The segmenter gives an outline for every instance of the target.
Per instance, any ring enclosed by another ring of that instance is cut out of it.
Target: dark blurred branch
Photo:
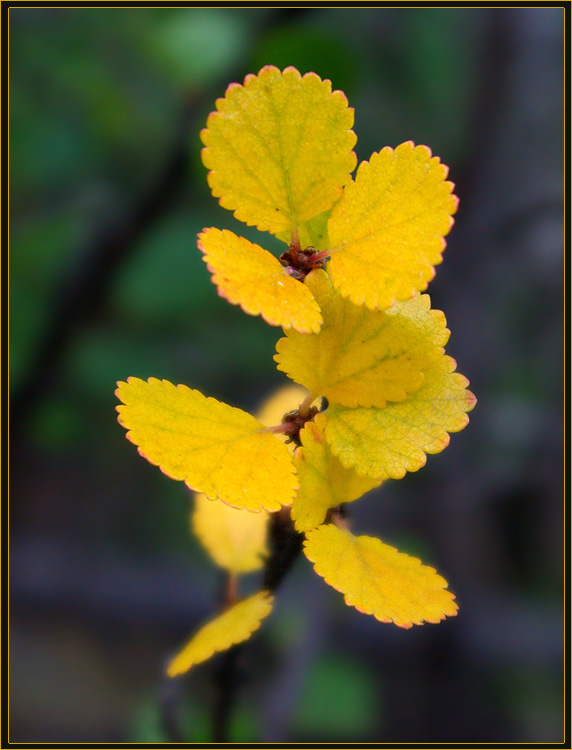
[[[264,569],[262,585],[262,589],[274,593],[286,575],[290,571],[302,548],[303,536],[295,530],[288,507],[276,513],[272,513],[270,521],[270,545],[271,551]],[[229,726],[239,687],[242,681],[240,670],[240,658],[244,647],[242,643],[231,648],[223,657],[215,676],[217,691],[217,695],[213,715],[213,741],[217,743],[229,743]]]
[[[245,643],[239,643],[218,657],[214,675],[216,693],[213,711],[213,743],[229,743],[229,727],[239,688],[243,681],[241,661]],[[262,589],[273,593],[292,567],[302,548],[303,536],[297,532],[291,519],[289,509],[285,508],[271,515],[270,526],[270,545],[271,551],[264,568]],[[185,679],[164,678],[160,687],[159,704],[162,725],[168,741],[173,743],[185,741],[180,724],[180,707]],[[235,596],[235,579],[229,576],[221,597],[225,608],[233,604]]]
[[[169,743],[183,743],[187,741],[181,728],[180,713],[180,708],[182,681],[177,679],[173,679],[165,675],[163,678],[159,687],[159,711],[162,728],[166,738]]]
[[[216,695],[213,713],[212,736],[213,742],[224,743],[228,742],[230,720],[235,698],[241,679],[241,675],[239,662],[244,644],[239,643],[220,656],[214,675]],[[234,605],[237,600],[237,578],[235,574],[226,574],[221,598],[222,608],[226,609]]]
[[[463,204],[469,204],[479,178],[485,157],[483,151],[494,139],[494,134],[499,125],[499,114],[506,101],[510,89],[509,72],[511,57],[511,43],[514,32],[511,14],[515,10],[507,8],[483,8],[484,20],[483,40],[479,56],[478,77],[475,83],[469,119],[468,150],[471,159],[456,169],[453,177],[457,187],[456,193],[462,196]]]
[[[52,385],[62,359],[73,337],[101,308],[112,279],[121,265],[132,253],[140,239],[168,208],[188,177],[188,140],[192,121],[201,107],[200,97],[189,96],[182,106],[172,143],[153,183],[136,201],[130,214],[121,220],[98,229],[82,252],[83,261],[75,272],[66,277],[54,295],[53,316],[29,367],[27,375],[12,399],[12,438],[17,441],[29,416]]]
[[[262,588],[274,593],[286,575],[290,570],[302,549],[303,536],[296,531],[290,516],[289,508],[283,508],[280,512],[272,514],[270,525],[270,537],[271,553],[264,568]]]
[[[52,306],[53,316],[47,325],[46,331],[24,378],[11,400],[11,436],[14,444],[19,445],[29,417],[52,386],[63,358],[73,338],[101,309],[112,280],[122,264],[134,251],[139,241],[149,229],[168,209],[189,177],[189,133],[197,116],[224,91],[228,82],[227,74],[196,95],[189,95],[182,104],[178,121],[175,126],[171,144],[152,184],[135,202],[130,213],[123,219],[97,229],[81,254],[83,259],[75,272],[69,274],[54,293]],[[308,10],[304,8],[278,9],[259,25],[257,34],[262,35],[288,21],[296,20]],[[235,70],[233,74],[244,75],[250,71]]]
[[[239,662],[245,646],[241,643],[231,648],[221,656],[221,660],[215,673],[215,683],[216,693],[213,713],[212,736],[212,741],[216,743],[227,743],[231,741],[229,735],[230,723],[239,688],[243,680]]]

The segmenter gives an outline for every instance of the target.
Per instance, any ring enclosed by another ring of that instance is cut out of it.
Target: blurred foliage
[[[277,253],[280,244],[235,221],[210,195],[200,157],[199,131],[226,85],[267,64],[313,70],[344,91],[355,109],[358,159],[408,139],[427,144],[451,167],[453,181],[466,164],[481,165],[490,143],[473,143],[476,89],[487,63],[483,53],[484,8],[21,8],[10,8],[10,389],[15,394],[30,375],[38,347],[52,327],[57,302],[94,261],[93,237],[114,234],[155,181],[176,139],[186,105],[194,107],[187,143],[188,178],[154,223],[109,272],[101,306],[77,328],[56,368],[55,382],[42,393],[25,429],[24,490],[12,503],[11,522],[19,541],[40,537],[42,554],[73,548],[75,555],[59,568],[35,556],[23,572],[37,587],[17,589],[19,569],[11,566],[16,593],[11,626],[11,727],[14,741],[164,741],[156,704],[161,661],[216,597],[216,576],[201,550],[189,538],[189,491],[142,461],[117,425],[113,392],[119,378],[156,376],[183,383],[244,409],[254,410],[277,383],[285,381],[272,359],[278,332],[218,298],[196,246],[196,234],[208,225],[231,229]],[[560,287],[554,290],[546,232],[534,236],[535,253],[527,250],[528,228],[507,224],[502,243],[480,246],[482,235],[451,252],[431,289],[437,300],[451,278],[462,286],[448,296],[464,314],[451,324],[461,369],[473,378],[480,405],[466,438],[474,462],[458,465],[499,490],[495,496],[455,495],[465,480],[448,474],[455,505],[426,490],[428,479],[445,471],[438,457],[410,479],[396,501],[392,483],[355,520],[365,534],[377,523],[383,539],[439,564],[437,542],[462,564],[452,574],[467,587],[454,641],[464,663],[415,661],[419,642],[434,643],[430,627],[407,635],[406,665],[389,663],[398,637],[386,630],[370,633],[356,612],[343,621],[344,634],[311,664],[289,728],[303,740],[313,737],[380,740],[370,734],[391,721],[413,678],[420,680],[410,710],[430,724],[424,701],[445,695],[432,725],[490,739],[510,715],[512,741],[558,741],[560,684],[554,658],[560,590],[560,521],[554,491],[561,425],[552,415],[560,395],[560,327],[553,323]],[[483,635],[470,631],[471,613],[491,591],[510,603],[524,601],[550,629],[540,643],[525,616],[510,633],[510,644],[524,642],[537,667],[498,666],[506,625],[487,599],[482,621],[492,628]],[[523,183],[515,160],[492,171],[476,226],[485,228],[493,209]],[[210,693],[203,695],[197,680],[183,720],[190,742],[208,742]],[[298,632],[296,612],[277,613],[271,658],[260,665],[266,690],[278,654]],[[185,576],[149,590],[144,566],[158,555],[181,563]],[[88,591],[80,574],[93,573],[116,556],[135,567],[119,591],[112,575]],[[259,737],[258,717],[247,697],[237,708],[232,740],[250,742]],[[522,152],[544,202],[552,184],[534,160],[548,139]],[[425,543],[434,517],[458,505],[449,530]],[[543,60],[537,59],[524,80],[510,82],[529,91]],[[490,680],[475,681],[475,664],[485,652],[495,657],[477,666]],[[461,209],[454,244],[471,201],[461,192]],[[299,609],[312,605],[311,592],[295,593]],[[452,462],[463,456],[462,439],[449,449]],[[522,136],[518,111],[508,141]],[[356,643],[360,653],[367,647],[367,663],[350,655]],[[463,358],[480,341],[470,368]],[[71,588],[60,589],[58,577],[72,577]],[[548,100],[531,105],[540,118]],[[496,71],[488,72],[488,83],[496,93]],[[159,608],[169,593],[170,615]],[[129,728],[130,705],[137,715]]]
[[[294,728],[298,735],[311,741],[315,738],[334,736],[340,741],[354,742],[367,739],[375,729],[379,729],[384,706],[380,705],[378,686],[372,670],[366,665],[339,655],[334,654],[318,658],[312,665],[307,676],[307,680],[301,693],[298,697],[298,707],[294,717]]]
[[[16,388],[47,325],[58,284],[86,263],[85,246],[95,231],[129,213],[142,189],[152,181],[170,145],[184,96],[200,91],[250,57],[249,71],[270,63],[315,71],[352,96],[357,91],[367,94],[373,72],[358,37],[368,34],[367,13],[355,14],[351,24],[360,26],[359,33],[347,34],[348,14],[337,10],[325,16],[309,12],[305,24],[294,21],[273,25],[252,44],[256,29],[267,19],[268,11],[241,11],[229,9],[67,9],[30,11],[12,10],[11,63],[11,324],[11,387]],[[147,370],[149,361],[165,358],[161,336],[195,333],[207,319],[210,329],[241,325],[218,304],[194,245],[197,231],[217,222],[199,158],[198,129],[189,135],[189,191],[134,250],[113,281],[110,304],[114,333],[105,344],[105,334],[95,338],[93,359],[115,361],[118,345],[133,350],[130,362],[142,362],[141,370]],[[462,36],[455,27],[463,17],[445,13],[441,20],[433,11],[411,16],[412,45],[398,50],[382,44],[385,59],[378,70],[391,73],[382,113],[373,107],[376,131],[372,149],[416,134],[403,127],[395,107],[405,100],[422,109],[406,114],[411,120],[438,121],[441,135],[444,122],[460,122],[454,113],[466,107],[459,82],[466,82],[471,54],[457,55]],[[102,395],[107,387],[104,363],[91,379]],[[249,333],[267,344],[270,338],[261,324]],[[359,138],[369,140],[367,128],[358,118],[357,127]],[[138,338],[143,337],[147,356],[140,360]],[[451,116],[434,120],[438,111],[447,111]],[[227,328],[226,341],[238,338]],[[439,49],[439,56],[426,54],[428,49]],[[209,371],[220,369],[209,360]]]
[[[146,696],[137,709],[131,721],[131,727],[128,734],[128,741],[137,744],[169,744],[170,741],[162,725],[162,721],[155,696]],[[186,742],[202,745],[211,742],[212,723],[208,708],[198,696],[192,696],[192,700],[188,699],[182,708],[180,718],[180,726]],[[232,718],[230,732],[234,743],[251,743],[256,741],[257,733],[257,717],[251,708],[240,705]]]

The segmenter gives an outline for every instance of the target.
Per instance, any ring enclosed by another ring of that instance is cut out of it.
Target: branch
[[[52,387],[63,359],[77,332],[96,316],[102,307],[114,276],[123,262],[133,253],[139,240],[168,209],[185,183],[189,183],[188,137],[194,121],[215,98],[214,92],[220,93],[229,81],[225,73],[199,93],[187,96],[181,105],[171,145],[153,183],[135,201],[131,210],[122,221],[115,221],[96,230],[84,248],[78,250],[77,256],[83,259],[73,272],[69,272],[54,292],[50,309],[53,313],[41,342],[27,369],[27,373],[11,398],[11,436],[14,446],[20,445],[28,418]],[[259,24],[254,23],[256,35],[260,37],[287,22],[296,22],[309,10],[304,8],[277,10]],[[250,71],[234,70],[238,78]]]
[[[290,508],[283,508],[279,512],[272,514],[270,522],[270,535],[271,553],[266,564],[263,577],[263,589],[274,592],[292,567],[302,548],[303,536],[295,530],[290,514]]]
[[[96,231],[81,253],[83,260],[74,272],[68,274],[54,294],[53,317],[28,369],[28,375],[14,395],[12,410],[13,420],[13,436],[22,429],[27,418],[47,391],[51,388],[61,361],[75,333],[98,312],[104,302],[111,280],[121,264],[131,255],[140,239],[168,208],[181,187],[188,178],[188,135],[194,115],[200,108],[199,98],[189,97],[182,106],[172,144],[153,184],[136,201],[129,216],[120,222],[116,221]]]
[[[159,687],[159,712],[162,729],[169,743],[184,743],[187,739],[182,731],[180,718],[181,698],[182,688],[183,684],[181,680],[173,679],[164,674]]]
[[[266,563],[263,575],[262,588],[274,593],[286,575],[290,571],[302,548],[303,536],[295,530],[288,507],[270,516],[270,539],[271,553]],[[213,714],[213,741],[217,743],[228,743],[230,721],[239,687],[242,682],[240,658],[245,644],[241,643],[233,647],[225,653],[215,674],[215,683],[218,691]]]

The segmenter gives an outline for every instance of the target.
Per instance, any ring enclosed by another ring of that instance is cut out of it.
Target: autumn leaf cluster
[[[276,366],[294,382],[255,417],[184,386],[152,378],[118,383],[119,420],[143,457],[196,492],[192,528],[215,562],[234,576],[261,568],[268,556],[269,515],[287,508],[297,533],[305,535],[304,552],[318,574],[358,610],[405,628],[455,615],[457,606],[445,580],[429,567],[373,537],[352,535],[340,509],[389,479],[399,479],[425,465],[427,455],[443,451],[451,434],[464,428],[475,399],[444,348],[449,336],[444,313],[432,309],[425,291],[439,264],[458,203],[444,165],[425,147],[406,142],[394,149],[386,147],[355,169],[353,113],[344,94],[314,74],[268,66],[227,89],[202,131],[203,157],[212,194],[240,220],[285,242],[285,251],[279,259],[262,247],[225,229],[205,228],[197,243],[220,296],[285,332],[276,344]],[[249,637],[272,610],[273,593],[265,590],[238,601],[198,631],[168,669],[172,676]]]

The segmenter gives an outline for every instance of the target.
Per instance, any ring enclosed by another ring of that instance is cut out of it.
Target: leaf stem
[[[291,251],[300,252],[301,250],[301,246],[297,227],[295,225],[292,229],[290,245],[289,246]]]
[[[350,525],[345,504],[341,504],[329,510],[326,521],[332,523],[340,529],[344,531],[350,531]]]
[[[324,260],[329,257],[332,253],[332,249],[325,249],[327,250],[320,251],[313,254],[308,259],[313,263],[319,261]]]
[[[304,418],[308,417],[310,412],[310,408],[315,398],[314,394],[310,393],[299,406],[298,411],[301,417]]]
[[[285,433],[290,432],[292,428],[290,423],[280,423],[282,424],[267,428],[267,431],[274,434]]]
[[[238,591],[237,587],[238,581],[236,573],[229,573],[227,577],[223,599],[223,606],[225,610],[230,607],[237,601],[238,595]]]

